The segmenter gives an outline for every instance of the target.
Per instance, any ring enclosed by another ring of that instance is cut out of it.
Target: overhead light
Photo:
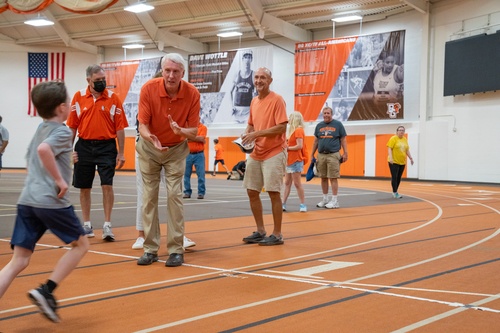
[[[50,21],[45,18],[38,15],[36,19],[33,19],[25,21],[24,23],[29,25],[37,27],[44,26],[54,25],[54,22]]]
[[[148,11],[154,9],[154,6],[149,5],[144,1],[139,1],[137,4],[131,5],[124,8],[124,10],[135,13],[140,13]]]
[[[345,22],[361,20],[362,18],[362,16],[356,15],[349,15],[351,16],[346,16],[334,18],[331,20],[338,23],[342,22]]]
[[[220,37],[226,38],[227,37],[233,37],[240,36],[243,34],[240,32],[236,31],[232,31],[230,32],[226,32],[218,33],[217,36]]]
[[[127,45],[123,45],[122,48],[127,49],[137,49],[146,47],[142,44],[129,44]]]

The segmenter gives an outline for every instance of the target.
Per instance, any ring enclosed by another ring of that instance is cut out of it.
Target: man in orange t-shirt
[[[114,241],[114,235],[111,229],[111,214],[114,202],[113,181],[116,168],[121,169],[125,163],[124,153],[125,135],[124,130],[128,124],[121,100],[116,94],[106,88],[105,72],[103,68],[97,65],[90,65],[86,71],[86,78],[88,87],[75,93],[71,105],[71,111],[66,123],[73,133],[73,141],[78,131],[78,139],[74,149],[78,156],[78,161],[74,165],[73,186],[80,189],[80,200],[85,233],[89,237],[94,237],[93,229],[90,218],[91,198],[91,190],[94,178],[96,167],[100,178],[103,195],[104,222],[102,238],[108,241]]]
[[[200,94],[196,87],[183,79],[185,73],[186,63],[182,56],[177,53],[169,53],[161,59],[162,77],[151,79],[142,86],[140,94],[138,117],[140,137],[136,145],[143,182],[143,195],[142,216],[145,238],[143,246],[144,254],[138,260],[137,265],[149,265],[157,261],[161,235],[158,212],[158,201],[161,169],[164,169],[167,189],[167,245],[169,257],[164,265],[170,267],[180,266],[184,261],[184,250],[183,246],[184,230],[184,213],[182,197],[182,182],[189,150],[187,139],[192,140],[196,138],[200,114]]]
[[[282,216],[281,190],[283,183],[287,158],[286,147],[286,128],[288,120],[285,102],[281,96],[269,89],[273,79],[271,71],[266,68],[259,68],[254,74],[254,84],[259,95],[252,99],[248,124],[241,142],[246,145],[255,142],[254,148],[247,160],[246,170],[243,185],[247,190],[250,202],[250,206],[258,229],[248,237],[242,238],[245,243],[257,243],[261,245],[280,245],[284,243],[281,232]],[[263,187],[270,197],[274,224],[273,232],[269,237],[265,237],[266,233],[263,218],[262,203],[260,197]]]
[[[200,122],[198,126],[196,137],[187,141],[188,143],[190,152],[186,159],[186,165],[184,175],[184,194],[183,198],[190,198],[192,193],[191,184],[191,177],[193,165],[197,174],[198,182],[198,199],[203,199],[206,193],[205,182],[205,163],[204,146],[207,134],[207,127]]]
[[[212,176],[216,176],[216,168],[218,163],[221,163],[222,167],[226,170],[226,173],[228,173],[228,180],[231,174],[228,169],[225,165],[224,156],[224,150],[218,139],[213,139],[214,144],[215,156],[214,163],[214,167],[213,171]]]

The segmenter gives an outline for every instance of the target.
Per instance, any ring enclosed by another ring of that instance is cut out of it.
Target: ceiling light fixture
[[[47,26],[54,25],[54,22],[51,21],[45,18],[40,16],[40,14],[38,14],[37,18],[28,20],[24,22],[26,24],[37,27],[43,26]]]
[[[230,32],[226,32],[218,33],[217,36],[220,37],[224,38],[229,37],[233,37],[240,36],[243,34],[240,32],[236,31],[232,31]]]
[[[127,49],[137,49],[146,47],[142,44],[136,44],[138,43],[134,44],[123,45],[122,48]]]
[[[331,20],[338,23],[342,22],[345,22],[361,20],[362,18],[362,16],[356,15],[349,15],[351,16],[346,16],[334,18]]]
[[[138,3],[133,5],[127,6],[124,9],[124,10],[135,13],[140,13],[148,11],[154,9],[154,6],[149,5],[145,2],[147,1],[139,1]]]

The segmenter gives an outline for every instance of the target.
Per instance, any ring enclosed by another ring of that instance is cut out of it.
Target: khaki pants
[[[140,171],[142,175],[143,182],[142,215],[145,236],[144,251],[148,253],[157,254],[160,247],[160,239],[161,235],[159,222],[158,209],[158,201],[160,181],[160,175],[162,168],[164,169],[167,192],[167,248],[169,254],[177,253],[181,255],[184,251],[183,247],[184,225],[184,214],[182,196],[182,182],[184,174],[186,157],[189,153],[189,149],[186,141],[183,142],[165,151],[160,151],[155,148],[153,144],[140,138],[136,146],[138,154]]]

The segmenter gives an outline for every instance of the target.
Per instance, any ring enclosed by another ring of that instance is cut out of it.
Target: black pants
[[[400,184],[401,180],[405,167],[405,165],[401,165],[394,163],[393,164],[389,163],[388,163],[390,169],[391,175],[391,181],[392,189],[394,193],[398,192],[398,188]]]

